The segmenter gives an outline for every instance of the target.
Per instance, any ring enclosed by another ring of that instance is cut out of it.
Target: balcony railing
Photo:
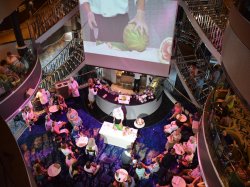
[[[78,39],[74,39],[63,49],[64,50],[44,68],[44,76],[41,85],[43,88],[48,89],[52,88],[56,82],[61,80],[65,78],[71,74],[84,62],[85,58],[82,40]]]
[[[2,74],[0,74],[0,102],[5,99],[8,95],[15,91],[16,87],[17,89],[27,77],[34,66],[35,55],[33,54],[31,49],[28,49],[26,53],[19,61],[22,65],[22,67],[18,68],[16,68],[15,66],[11,66],[7,68],[10,70],[6,73]]]
[[[198,152],[200,163],[202,169],[208,186],[224,186],[228,187],[241,186],[245,186],[250,179],[247,173],[247,167],[249,167],[249,157],[248,153],[249,149],[249,142],[247,138],[249,131],[250,121],[250,114],[248,109],[247,111],[236,95],[228,93],[228,88],[221,87],[211,92],[205,105],[203,116],[201,133],[199,133],[198,142],[198,148],[199,146]],[[227,108],[222,105],[231,97],[235,97],[234,106],[226,116],[224,112]],[[231,145],[227,144],[222,134],[222,131],[226,131],[236,143]]]
[[[54,25],[70,12],[79,4],[78,0],[47,0],[33,15],[31,19],[30,19],[28,23],[30,32],[33,38],[37,39],[39,37],[47,31]]]
[[[29,63],[29,69],[28,69],[26,74],[22,77],[22,82],[21,82],[9,91],[5,96],[0,102],[0,114],[4,119],[4,120],[8,121],[14,117],[19,111],[20,113],[19,109],[23,107],[27,103],[34,93],[34,92],[37,88],[41,80],[42,71],[41,69],[41,65],[38,58],[37,59],[37,55],[30,54],[23,58],[24,59]]]
[[[184,0],[193,16],[213,45],[220,53],[222,49],[222,45],[223,35],[226,25],[228,18],[228,10],[226,5],[225,7],[223,0],[209,0],[205,2],[206,1],[196,0]]]

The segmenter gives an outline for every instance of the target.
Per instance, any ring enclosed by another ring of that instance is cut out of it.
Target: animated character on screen
[[[91,30],[91,34],[90,37],[92,41],[112,42],[108,44],[110,44],[117,48],[121,50],[130,50],[143,51],[146,49],[148,42],[148,28],[145,21],[145,15],[144,11],[145,5],[145,0],[135,0],[137,7],[137,11],[135,17],[129,21],[128,11],[129,1],[127,0],[80,0],[80,4],[83,4],[84,10],[86,11],[88,20],[88,24]],[[120,45],[115,45],[118,41]]]

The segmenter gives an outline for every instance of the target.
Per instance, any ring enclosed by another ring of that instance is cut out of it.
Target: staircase
[[[79,4],[78,0],[47,0],[33,15],[28,22],[29,28],[31,35],[31,37],[37,40],[45,33],[48,31],[64,18],[67,17],[68,19],[75,14],[78,10],[78,4]],[[63,27],[63,22],[59,25]],[[58,26],[59,27],[53,30],[55,31],[60,27]],[[43,41],[39,41],[40,44]],[[67,21],[65,18],[64,22]]]
[[[206,1],[198,0],[184,0],[189,10],[201,28],[218,52],[221,53],[223,36],[226,25],[228,18],[228,9],[224,4],[223,0],[210,0]]]
[[[47,90],[53,87],[56,82],[62,80],[71,75],[75,74],[78,70],[84,66],[85,55],[84,54],[83,45],[82,40],[78,39],[73,39],[54,59],[43,68],[43,79],[41,83],[41,86]]]

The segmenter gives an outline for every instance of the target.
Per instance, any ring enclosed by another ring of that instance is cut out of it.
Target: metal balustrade
[[[72,50],[77,49],[76,44],[77,46],[77,42],[74,38],[73,40],[71,40],[59,54],[44,67],[43,68],[43,73],[45,76],[53,72],[57,69],[69,58],[71,51],[74,51]]]
[[[47,90],[53,87],[56,82],[61,80],[65,78],[77,69],[77,68],[85,59],[82,41],[78,39],[73,39],[63,50],[63,51],[44,68],[44,77],[41,83],[41,86]]]
[[[39,37],[47,31],[54,25],[78,5],[78,0],[47,0],[32,16],[28,22],[29,29],[33,39],[34,38],[36,39]]]
[[[186,3],[193,16],[196,20],[199,25],[202,29],[213,45],[218,51],[219,52],[221,52],[222,48],[222,44],[223,36],[226,25],[228,18],[228,8],[224,5],[223,0],[209,0],[205,2],[200,0],[184,0]]]

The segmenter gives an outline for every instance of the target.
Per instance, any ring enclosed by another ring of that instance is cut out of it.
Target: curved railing
[[[26,105],[32,95],[37,88],[40,82],[42,73],[41,65],[37,56],[37,55],[33,56],[29,56],[25,58],[30,65],[30,67],[22,82],[14,89],[12,89],[6,97],[0,101],[0,115],[7,121],[11,119],[13,117],[19,112],[19,108],[21,108]]]
[[[65,16],[70,13],[73,9],[77,7],[79,3],[78,0],[47,0],[33,15],[31,19],[29,21],[29,29],[33,38],[37,39],[39,37],[47,31]]]
[[[246,161],[248,160],[247,155],[249,144],[247,140],[248,131],[244,130],[250,127],[250,114],[241,103],[239,99],[236,96],[235,105],[228,117],[232,120],[222,122],[223,118],[220,116],[224,109],[222,103],[226,100],[228,93],[227,89],[220,88],[211,92],[205,104],[202,120],[202,125],[198,137],[198,153],[200,165],[204,174],[204,178],[208,186],[227,186],[231,187],[238,186],[243,186],[249,181],[249,177],[247,174],[248,163]],[[226,130],[229,135],[237,142],[237,146],[231,145],[227,145],[222,135],[222,130]]]
[[[43,67],[43,75],[45,75],[45,76],[53,72],[57,69],[69,58],[70,54],[75,47],[77,41],[75,40],[77,39],[74,39],[70,41],[62,50],[58,55],[54,57],[54,59],[50,61],[47,65]]]
[[[71,44],[63,50],[66,52],[61,52],[62,55],[57,56],[53,61],[53,63],[49,63],[48,67],[50,66],[53,70],[54,71],[50,71],[47,67],[46,69],[48,73],[47,75],[46,73],[41,83],[41,86],[47,90],[53,87],[56,82],[61,80],[67,77],[67,76],[75,74],[80,68],[78,67],[83,67],[83,63],[85,59],[85,56],[83,47],[82,40],[78,39],[73,39],[72,44]],[[68,56],[67,57],[67,58],[64,57]]]

